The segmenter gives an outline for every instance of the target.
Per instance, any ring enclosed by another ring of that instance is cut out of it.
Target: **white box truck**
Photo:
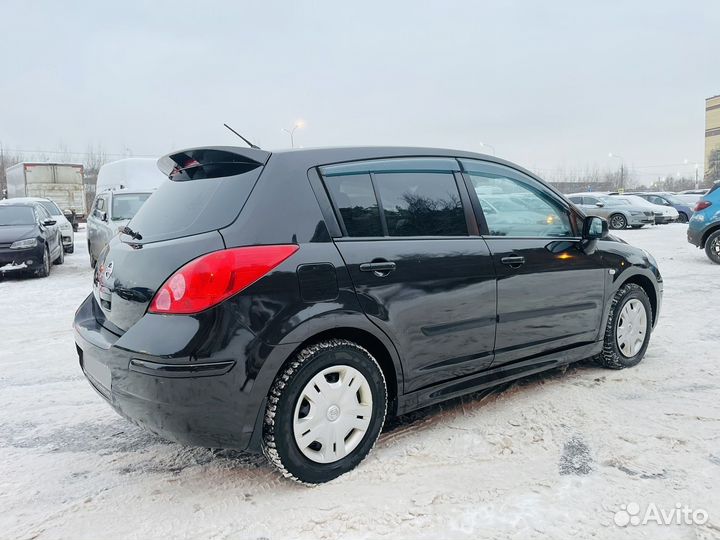
[[[7,195],[9,199],[20,197],[41,197],[51,199],[67,214],[74,213],[76,219],[83,218],[87,215],[85,199],[84,176],[84,169],[83,164],[22,162],[6,169]],[[76,220],[72,220],[75,227]]]

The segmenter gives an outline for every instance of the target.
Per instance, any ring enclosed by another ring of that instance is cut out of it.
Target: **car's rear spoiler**
[[[271,153],[260,149],[231,147],[198,147],[174,152],[160,158],[157,163],[159,168],[164,175],[171,178],[180,171],[196,167],[205,167],[209,165],[234,164],[247,164],[264,165],[270,157]]]

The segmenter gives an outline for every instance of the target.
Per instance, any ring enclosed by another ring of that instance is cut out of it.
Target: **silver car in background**
[[[598,216],[606,219],[611,229],[639,228],[648,225],[656,224],[653,210],[647,207],[647,204],[638,204],[624,197],[607,195],[589,192],[587,193],[576,193],[567,195],[568,199],[575,204],[588,216]]]
[[[87,220],[87,240],[91,266],[94,268],[97,260],[101,252],[113,236],[117,234],[119,228],[127,225],[153,191],[123,190],[107,190],[97,195]]]

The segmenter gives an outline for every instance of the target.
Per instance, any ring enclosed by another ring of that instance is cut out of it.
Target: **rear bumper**
[[[691,224],[688,228],[687,233],[687,238],[689,243],[699,248],[703,248],[702,239],[704,230],[695,228],[692,227],[692,220]]]
[[[150,355],[147,351],[171,352],[168,347],[180,343],[196,343],[201,333],[204,340],[219,340],[217,336],[207,335],[207,328],[190,317],[147,315],[120,337],[102,326],[102,313],[91,294],[78,309],[74,323],[74,332],[81,369],[95,390],[121,415],[165,438],[189,445],[218,448],[248,449],[255,431],[258,435],[262,425],[266,392],[262,392],[263,385],[253,384],[258,370],[253,365],[262,365],[262,346],[258,347],[257,339],[248,331],[238,329],[228,347],[201,358],[187,354],[187,347],[181,348],[173,355]],[[247,357],[239,351],[251,351]],[[150,316],[150,323],[142,322]]]

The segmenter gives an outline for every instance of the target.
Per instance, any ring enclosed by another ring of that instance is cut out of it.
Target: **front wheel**
[[[705,245],[705,250],[708,257],[711,261],[717,264],[720,264],[720,229],[711,234],[707,239]]]
[[[609,225],[611,229],[625,229],[627,226],[627,220],[624,215],[620,214],[615,214],[609,217]]]
[[[270,391],[263,429],[263,450],[267,458],[286,477],[302,483],[317,484],[329,481],[355,468],[365,457],[375,444],[384,423],[387,406],[387,391],[383,373],[374,357],[363,347],[349,340],[331,339],[305,348],[279,373]]]
[[[53,261],[53,264],[59,265],[63,265],[65,256],[65,251],[62,245],[62,243],[60,240],[60,248],[58,257]]]
[[[689,219],[687,215],[683,212],[680,212],[677,221],[679,223],[688,223]]]
[[[642,287],[633,283],[629,283],[620,288],[613,299],[604,338],[604,344],[603,351],[596,359],[602,366],[613,369],[621,369],[637,365],[643,358],[649,343],[650,336],[652,329],[652,308],[648,295]]]
[[[50,272],[50,256],[48,248],[46,246],[43,252],[43,258],[41,262],[41,266],[36,271],[36,276],[43,278],[49,276]]]

